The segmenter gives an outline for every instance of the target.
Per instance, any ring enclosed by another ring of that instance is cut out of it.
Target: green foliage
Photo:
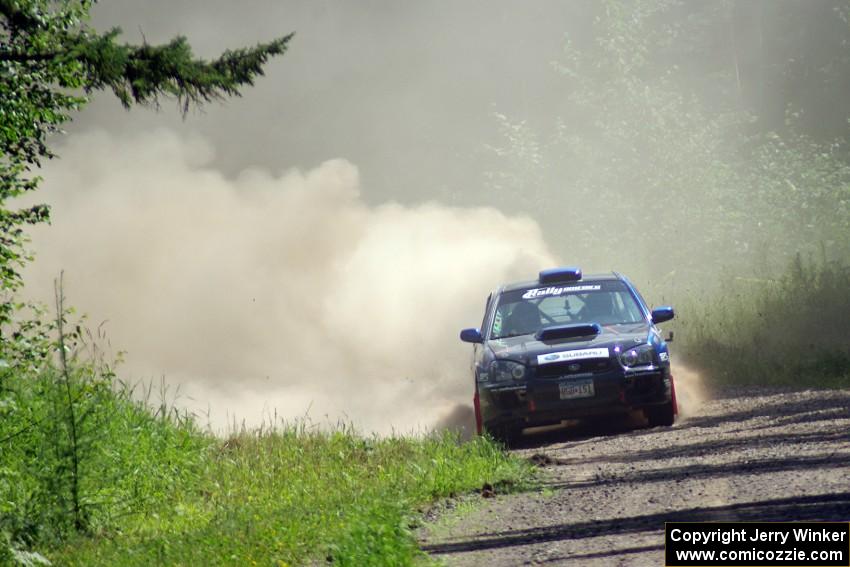
[[[252,84],[270,57],[284,53],[292,34],[251,48],[226,52],[213,62],[195,59],[185,38],[179,37],[164,45],[129,45],[118,42],[119,28],[100,34],[85,25],[93,2],[89,0],[0,0],[0,295],[0,326],[9,325],[15,311],[13,296],[22,284],[19,270],[30,258],[25,250],[26,238],[24,225],[48,221],[49,210],[46,204],[15,210],[8,201],[37,189],[40,179],[31,173],[43,158],[53,157],[47,145],[49,136],[57,132],[87,100],[85,93],[110,88],[127,108],[132,104],[157,105],[162,97],[175,97],[186,112],[191,104],[200,104],[239,94],[241,87]]]
[[[643,274],[669,272],[673,265],[681,272],[693,272],[737,249],[732,243],[739,239],[743,211],[734,205],[740,196],[733,149],[729,144],[729,128],[744,119],[740,115],[706,112],[694,95],[678,87],[674,68],[658,74],[654,66],[660,51],[679,36],[682,25],[660,20],[677,2],[656,0],[637,2],[606,1],[605,14],[593,24],[594,43],[580,50],[567,40],[562,60],[558,64],[565,96],[563,110],[548,133],[535,133],[523,124],[513,124],[505,117],[498,117],[506,142],[498,148],[499,166],[489,175],[493,188],[512,199],[507,206],[527,209],[558,237],[567,218],[571,220],[563,247],[580,256],[590,251],[613,266],[646,265]],[[693,236],[706,252],[697,259],[689,248],[670,238],[675,234],[679,238]]]
[[[186,423],[178,424],[156,419],[140,404],[132,401],[128,391],[117,390],[111,367],[94,359],[83,360],[74,356],[67,376],[50,362],[36,373],[25,373],[7,368],[1,373],[0,424],[0,532],[17,547],[55,545],[76,531],[97,532],[113,526],[116,518],[137,512],[174,482],[193,474],[194,466],[211,442]],[[67,337],[69,344],[76,337],[72,334]]]
[[[53,157],[47,142],[95,90],[111,89],[127,108],[132,104],[157,105],[162,97],[176,97],[185,113],[192,106],[239,94],[241,87],[252,84],[270,57],[284,53],[291,35],[251,48],[228,51],[213,62],[195,59],[184,37],[160,46],[119,44],[120,29],[99,33],[86,26],[92,0],[0,0],[0,337],[0,563],[42,564],[43,557],[25,547],[58,545],[73,533],[91,533],[114,529],[122,518],[143,513],[175,484],[185,483],[198,474],[213,440],[199,433],[189,421],[155,418],[126,391],[117,391],[113,370],[93,348],[86,359],[77,358],[78,347],[87,345],[81,326],[64,330],[68,315],[59,292],[57,320],[49,321],[41,308],[15,301],[22,284],[21,269],[31,259],[25,248],[27,240],[25,225],[48,221],[50,211],[45,204],[15,210],[13,200],[38,188],[40,179],[32,173],[43,159]]]
[[[487,147],[495,161],[486,176],[491,195],[503,208],[528,212],[541,221],[555,248],[577,261],[628,270],[636,279],[654,283],[663,277],[666,287],[711,286],[717,265],[739,274],[778,269],[797,252],[809,254],[824,248],[829,259],[849,260],[850,185],[848,151],[844,143],[823,143],[798,133],[799,113],[789,112],[781,133],[753,134],[754,118],[738,102],[736,66],[728,65],[711,73],[713,101],[703,99],[705,84],[694,80],[680,60],[706,34],[713,35],[735,17],[737,3],[716,3],[702,9],[674,0],[606,1],[598,6],[599,14],[580,46],[567,39],[562,59],[557,63],[565,102],[550,126],[534,128],[527,122],[496,114],[502,141]]]
[[[774,384],[799,387],[806,386],[850,387],[850,348],[846,339],[850,334],[850,268],[835,262],[820,261],[803,261],[798,255],[790,264],[782,276],[775,279],[725,277],[721,293],[699,300],[682,298],[679,320],[676,324],[677,334],[676,352],[687,363],[704,371],[709,379],[722,383]]]
[[[759,224],[756,228],[763,233],[763,242],[785,251],[786,261],[798,253],[820,255],[827,259],[847,261],[850,257],[850,184],[850,164],[847,143],[839,141],[828,144],[816,143],[810,137],[786,132],[786,136],[770,135],[752,145],[750,158],[752,166],[747,170],[748,177],[742,188],[747,191],[752,212],[747,220],[748,224]]]
[[[339,565],[407,565],[420,554],[413,537],[417,509],[436,499],[480,488],[484,483],[505,486],[527,483],[532,473],[529,464],[505,454],[484,437],[463,444],[452,434],[415,438],[364,438],[349,429],[321,432],[304,423],[240,432],[222,441],[198,430],[191,419],[164,408],[155,414],[115,383],[111,370],[78,356],[72,364],[75,406],[81,419],[80,492],[84,513],[84,532],[75,529],[67,478],[68,418],[61,410],[65,388],[55,369],[24,378],[19,374],[2,374],[8,403],[27,408],[25,412],[5,411],[0,426],[0,531],[12,543],[4,552],[35,551],[61,565],[103,565],[202,564],[206,565],[299,564],[328,559]]]
[[[169,406],[163,390],[160,403],[152,405],[151,390],[135,392],[118,381],[112,364],[96,346],[103,339],[70,322],[59,287],[57,294],[58,315],[52,323],[32,324],[34,341],[23,351],[46,353],[27,364],[0,365],[0,563],[38,564],[44,558],[63,565],[126,565],[181,564],[191,565],[300,564],[328,559],[339,565],[405,565],[420,555],[413,534],[417,510],[436,499],[474,490],[487,483],[504,487],[519,486],[531,480],[530,464],[505,454],[497,445],[483,437],[463,444],[452,433],[416,438],[365,438],[344,427],[326,432],[304,424],[275,424],[250,431],[242,430],[223,440],[197,428],[192,417]]]
[[[145,45],[141,46],[117,45],[115,39],[121,30],[113,30],[106,34],[92,39],[80,47],[76,56],[85,66],[87,91],[109,87],[127,108],[133,103],[156,104],[161,96],[172,96],[181,101],[185,112],[191,103],[205,103],[240,94],[240,86],[253,85],[255,77],[263,74],[262,69],[269,57],[283,53],[292,35],[252,48],[225,52],[217,61],[209,62],[194,59],[191,49],[185,37],[179,37],[164,45],[158,46]]]

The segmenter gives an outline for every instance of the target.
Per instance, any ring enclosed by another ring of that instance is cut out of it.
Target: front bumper
[[[642,371],[625,371],[619,368],[590,376],[567,376],[555,378],[532,378],[521,383],[479,383],[479,400],[483,424],[486,429],[506,426],[519,428],[553,424],[564,420],[623,413],[671,402],[672,396],[672,379],[668,366]],[[591,397],[561,400],[559,384],[592,380],[595,394]]]

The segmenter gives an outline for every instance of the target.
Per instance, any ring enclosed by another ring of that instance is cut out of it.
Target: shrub
[[[683,343],[678,348],[685,361],[708,372],[709,377],[717,381],[739,383],[845,387],[850,385],[850,343],[846,340],[850,333],[850,267],[823,259],[805,261],[798,255],[790,263],[782,275],[776,278],[725,277],[719,293],[712,297],[683,302],[677,327]]]

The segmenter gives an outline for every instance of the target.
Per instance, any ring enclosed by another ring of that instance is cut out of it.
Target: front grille
[[[607,371],[611,368],[611,359],[589,359],[591,360],[571,361],[567,361],[537,366],[537,376],[541,378],[553,378],[586,373],[599,373]]]
[[[650,374],[648,375],[634,376],[627,378],[627,387],[633,391],[639,393],[644,393],[656,390],[660,385],[662,378],[661,374]]]

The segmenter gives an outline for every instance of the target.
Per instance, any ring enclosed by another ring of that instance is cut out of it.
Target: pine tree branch
[[[0,15],[6,19],[5,27],[10,30],[23,29],[31,29],[36,27],[40,27],[40,22],[36,18],[20,9],[17,2],[13,0],[0,0]]]
[[[40,63],[52,61],[62,56],[68,53],[57,51],[33,54],[8,51],[0,51],[0,61],[19,63]]]

